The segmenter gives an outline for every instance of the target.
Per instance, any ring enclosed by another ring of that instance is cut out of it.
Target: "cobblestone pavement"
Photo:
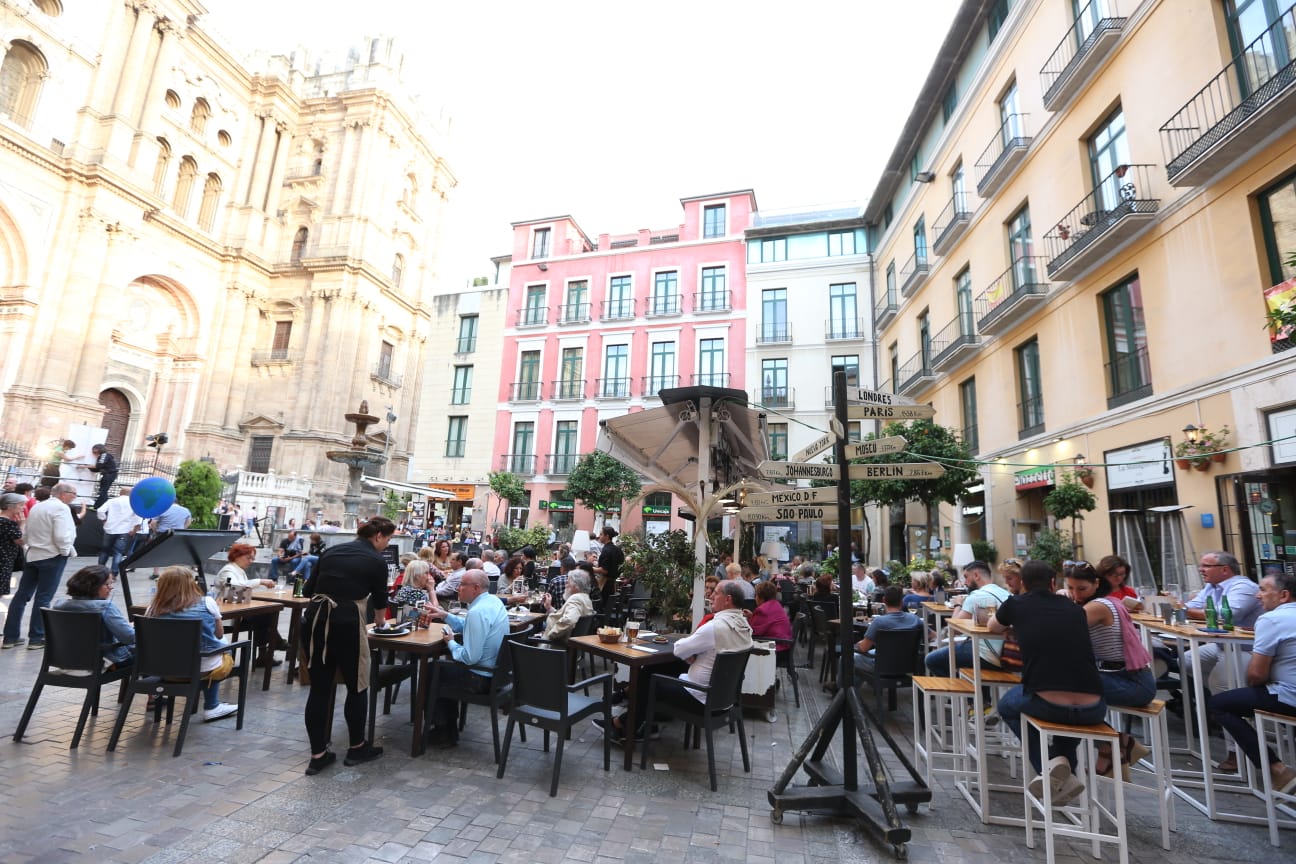
[[[655,862],[660,860],[802,864],[890,860],[892,852],[846,820],[789,812],[781,825],[772,824],[765,795],[827,703],[815,670],[802,671],[802,709],[780,695],[774,723],[758,712],[746,715],[753,770],[745,775],[734,738],[717,732],[719,791],[709,792],[704,751],[683,751],[679,724],[667,724],[653,758],[667,770],[601,770],[601,738],[588,724],[567,745],[558,797],[548,798],[552,754],[542,753],[539,734],[513,744],[505,778],[496,780],[486,711],[475,707],[459,748],[410,758],[407,692],[388,716],[379,715],[378,739],[387,749],[381,760],[349,769],[339,763],[315,778],[302,775],[308,756],[302,719],[305,691],[277,674],[269,691],[250,690],[245,728],[236,732],[233,720],[191,724],[182,756],[172,759],[173,731],[148,721],[138,699],[116,753],[104,752],[117,708],[110,689],[77,750],[69,750],[81,692],[47,688],[23,743],[9,741],[39,668],[39,651],[0,651],[0,766],[6,789],[0,809],[0,862],[276,862]],[[1006,862],[1043,860],[1042,836],[1027,850],[1022,829],[982,825],[949,785],[938,782],[931,805],[906,818],[913,835],[906,851],[911,862]],[[1151,795],[1128,796],[1132,862],[1158,864],[1190,856],[1195,862],[1258,861],[1296,849],[1296,833],[1284,832],[1282,853],[1269,847],[1264,827],[1212,823],[1181,803],[1171,851],[1161,850],[1159,823]],[[1085,844],[1059,840],[1058,862],[1093,861]],[[892,726],[908,741],[911,725],[906,693]],[[346,732],[339,711],[334,734],[343,743]]]

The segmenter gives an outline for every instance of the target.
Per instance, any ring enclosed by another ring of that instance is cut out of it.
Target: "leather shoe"
[[[276,668],[282,665],[282,661],[273,658],[272,654],[268,653],[257,659],[254,666],[258,668],[265,668],[267,665],[271,668]]]

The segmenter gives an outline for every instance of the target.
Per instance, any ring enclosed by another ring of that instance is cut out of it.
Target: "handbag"
[[[1136,672],[1150,666],[1152,659],[1151,655],[1145,646],[1140,635],[1123,603],[1120,599],[1116,599],[1110,604],[1116,611],[1116,615],[1120,624],[1126,670],[1128,672]]]

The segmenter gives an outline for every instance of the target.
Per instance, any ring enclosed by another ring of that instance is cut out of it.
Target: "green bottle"
[[[1222,626],[1225,631],[1233,631],[1234,627],[1233,616],[1227,596],[1221,598],[1220,612],[1220,616],[1222,620]]]
[[[1217,630],[1217,613],[1213,598],[1208,597],[1206,601],[1205,610],[1205,620],[1207,629],[1212,630]]]
[[[302,578],[298,577],[295,581],[294,585],[293,596],[296,597],[303,597],[304,581]],[[1211,614],[1213,618],[1213,610]]]

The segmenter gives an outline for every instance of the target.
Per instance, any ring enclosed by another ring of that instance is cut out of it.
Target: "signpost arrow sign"
[[[768,479],[815,479],[834,480],[840,478],[840,467],[833,464],[784,462],[765,460],[758,465],[758,470],[761,476]]]
[[[892,393],[873,391],[862,388],[849,388],[846,395],[848,403],[859,403],[888,406],[909,405],[920,404],[911,399]]]
[[[777,505],[822,504],[828,505],[835,504],[837,500],[838,491],[836,487],[823,487],[819,488],[800,489],[762,493],[748,493],[744,500],[749,507],[765,507]]]
[[[847,445],[846,450],[847,459],[864,458],[901,452],[906,449],[908,442],[903,436],[891,436]]]
[[[740,511],[740,518],[744,521],[827,521],[836,522],[837,516],[836,508],[832,506],[773,506],[769,507],[748,507]]]
[[[931,419],[935,414],[935,408],[927,405],[907,404],[896,404],[892,405],[876,404],[854,404],[846,406],[847,416],[851,419],[898,420]]]
[[[854,480],[924,479],[934,479],[942,477],[945,473],[945,467],[936,463],[898,463],[896,464],[852,464],[848,466],[848,478]]]
[[[804,462],[828,449],[834,444],[837,439],[836,435],[830,432],[823,435],[816,439],[808,445],[790,456],[788,461],[793,462]]]

